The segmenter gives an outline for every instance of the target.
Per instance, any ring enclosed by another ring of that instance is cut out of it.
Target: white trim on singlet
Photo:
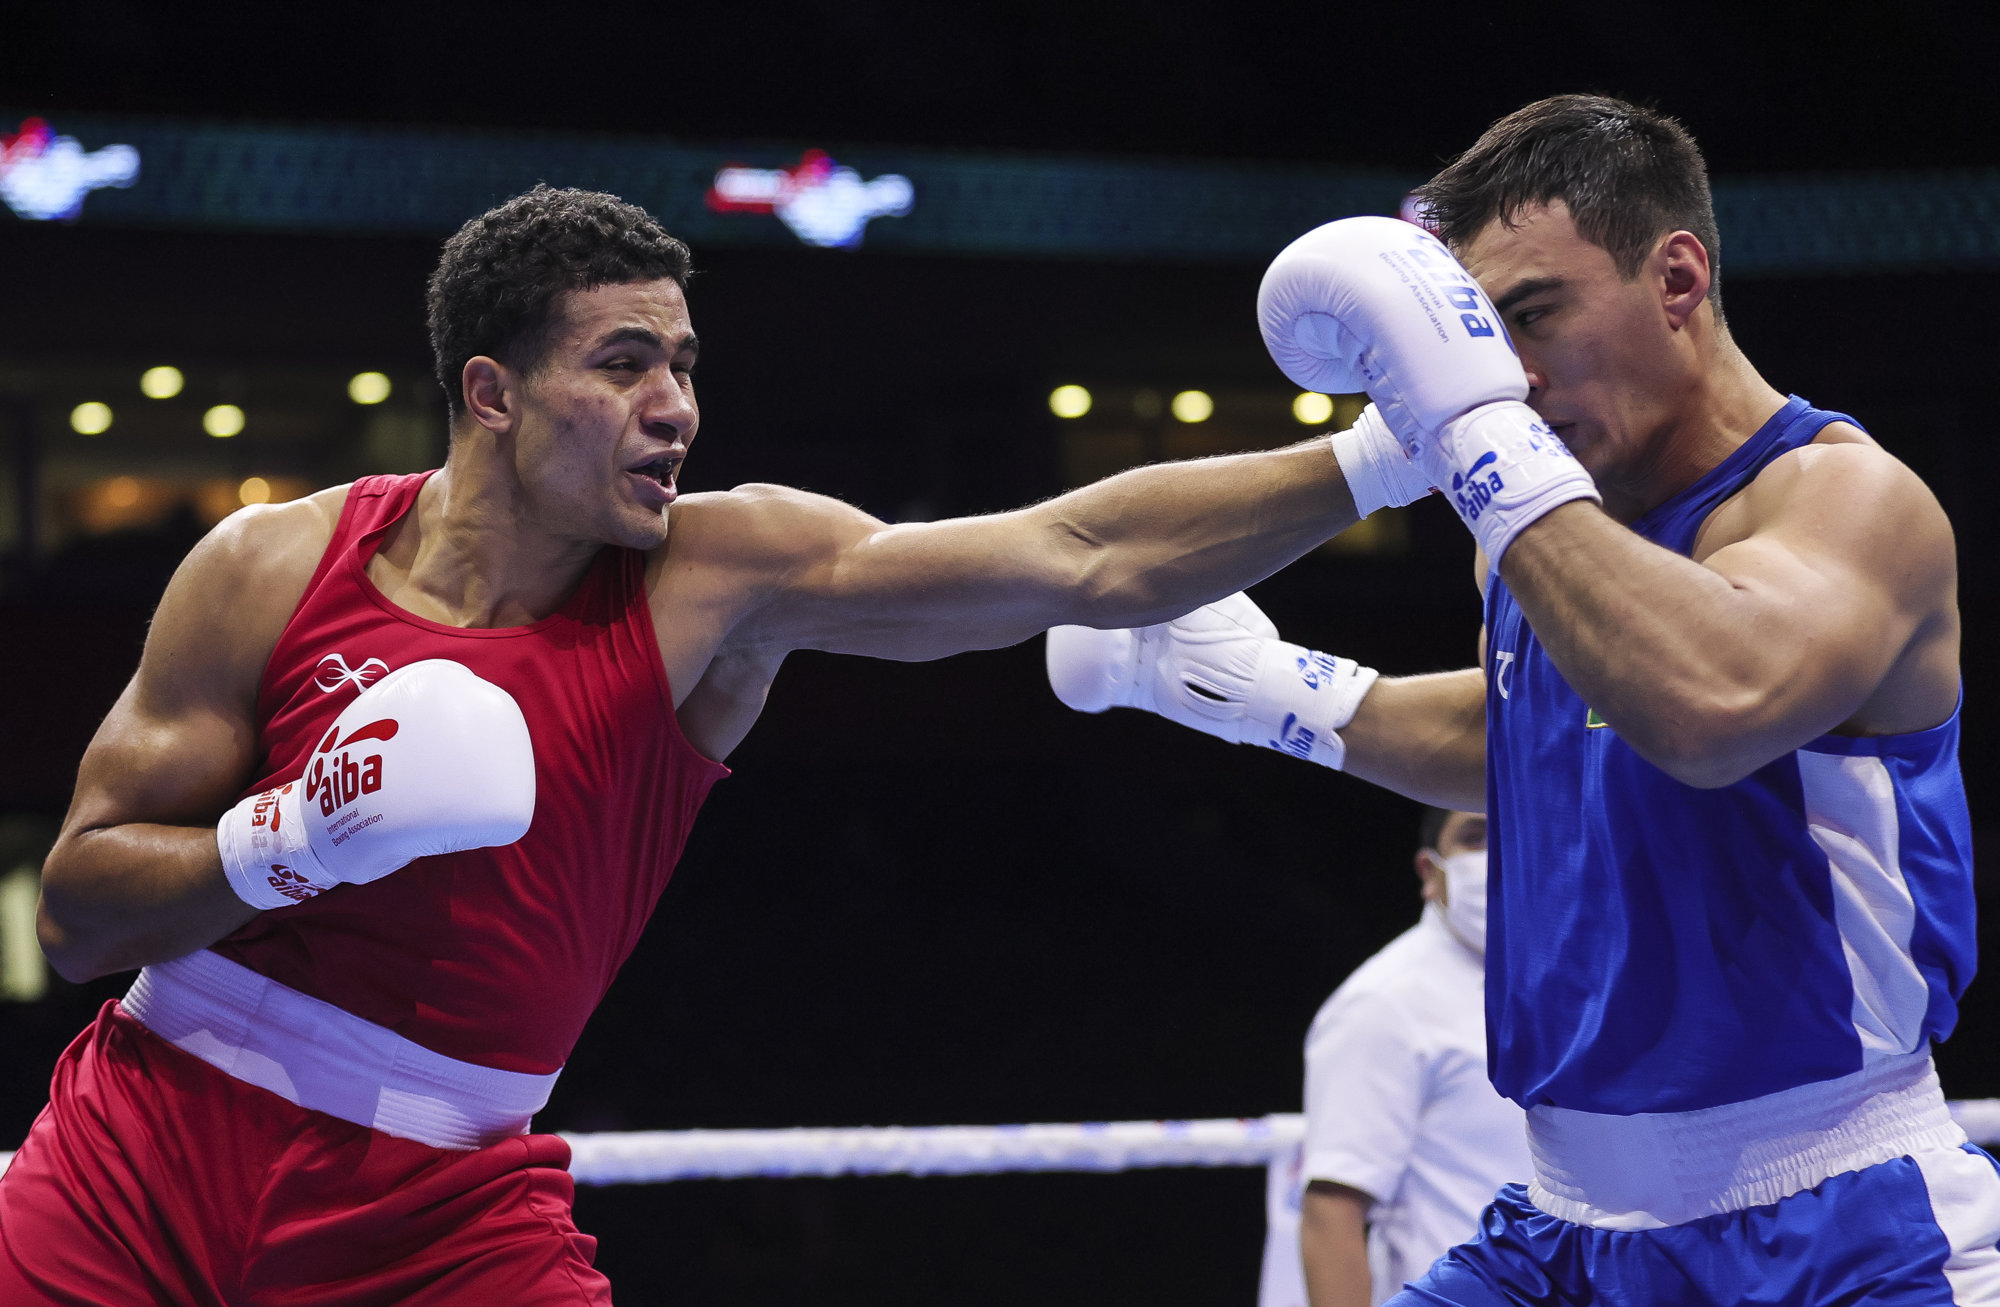
[[[1827,857],[1837,927],[1852,983],[1851,1019],[1866,1061],[1913,1052],[1918,1047],[1930,1001],[1929,985],[1913,959],[1911,942],[1917,911],[1899,859],[1899,821],[1893,780],[1880,757],[1825,754],[1802,750],[1796,752],[1809,834]]]
[[[332,1005],[289,988],[207,949],[144,969],[120,1003],[123,1010],[161,1038],[239,1080],[264,1088],[299,1106],[441,1149],[470,1150],[526,1133],[533,1114],[545,1106],[559,1073],[536,1075],[502,1070],[451,1059]]]

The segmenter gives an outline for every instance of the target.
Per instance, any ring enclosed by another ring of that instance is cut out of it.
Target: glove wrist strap
[[[1417,459],[1477,539],[1490,565],[1497,568],[1507,547],[1522,530],[1558,506],[1579,499],[1602,503],[1592,479],[1558,438],[1524,402],[1507,400],[1481,406],[1447,424],[1417,449]]]
[[[1377,671],[1350,660],[1277,640],[1264,642],[1254,683],[1245,706],[1243,742],[1257,744],[1338,770],[1344,765],[1345,744],[1337,732],[1349,723],[1378,676]]]
[[[311,898],[338,883],[312,849],[303,816],[301,785],[293,781],[246,797],[224,815],[216,830],[224,875],[239,898],[260,911],[283,907]]]

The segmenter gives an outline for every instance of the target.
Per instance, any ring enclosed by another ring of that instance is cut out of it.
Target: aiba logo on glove
[[[1287,713],[1279,727],[1278,738],[1267,740],[1266,747],[1304,759],[1310,759],[1317,734],[1302,722],[1296,713]]]
[[[1480,456],[1466,472],[1453,475],[1451,488],[1454,501],[1462,517],[1468,522],[1475,521],[1505,484],[1497,470],[1488,472],[1483,481],[1478,474],[1498,461],[1498,454],[1490,450]]]
[[[335,744],[338,729],[330,730],[322,742],[307,774],[304,798],[307,803],[317,802],[323,816],[329,817],[341,806],[380,789],[382,784],[382,757],[378,752],[356,760],[351,746],[373,740],[387,741],[395,737],[399,728],[395,719],[382,719],[360,727]]]
[[[1309,650],[1295,659],[1295,665],[1302,681],[1310,689],[1315,691],[1333,683],[1339,673],[1338,661],[1334,656],[1316,651]]]
[[[1460,325],[1469,337],[1495,337],[1493,319],[1486,316],[1494,311],[1477,283],[1435,237],[1424,231],[1422,241],[1410,247],[1409,252],[1422,267],[1425,275],[1443,295],[1452,308],[1459,310]]]

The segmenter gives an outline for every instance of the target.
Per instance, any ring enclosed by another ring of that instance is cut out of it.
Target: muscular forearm
[[[38,926],[42,946],[58,972],[74,982],[184,955],[227,936],[257,913],[231,890],[222,872],[214,828],[134,824],[65,833],[45,863]]]
[[[1377,681],[1341,733],[1346,745],[1344,771],[1427,804],[1460,811],[1485,811],[1485,679],[1477,668],[1454,672]]]
[[[1328,441],[1322,438],[1285,450],[1153,466],[1133,470],[1055,499],[1033,511],[1075,569],[1074,581],[1066,588],[1077,604],[1059,620],[1101,627],[1137,626],[1170,619],[1269,575],[1357,521],[1354,503]]]

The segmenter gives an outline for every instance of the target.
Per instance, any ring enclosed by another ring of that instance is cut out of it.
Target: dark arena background
[[[440,461],[446,433],[424,333],[422,287],[442,239],[467,216],[539,180],[612,189],[650,208],[693,245],[703,431],[680,481],[684,491],[781,481],[905,521],[1015,507],[1135,462],[1281,444],[1311,435],[1254,328],[1257,278],[1291,236],[1339,215],[1384,212],[1498,115],[1555,91],[1598,90],[1657,103],[1693,129],[1713,169],[1730,326],[1772,384],[1855,415],[1938,492],[1958,530],[1966,627],[1964,769],[1981,847],[1994,848],[2000,712],[1994,706],[2000,411],[2000,114],[1993,10],[1952,4],[1212,6],[1183,3],[561,7],[332,5],[297,13],[80,0],[9,11],[0,77],[0,707],[0,1150],[26,1134],[59,1051],[128,977],[72,987],[42,970],[32,944],[34,882],[91,733],[131,672],[158,592],[191,543],[233,507]],[[921,666],[797,655],[709,803],[651,928],[586,1033],[537,1128],[573,1131],[1235,1117],[1298,1110],[1303,1029],[1334,984],[1417,915],[1414,805],[1266,751],[1230,747],[1141,714],[1072,715],[1046,689],[1040,641]],[[986,1177],[715,1180],[581,1190],[576,1212],[624,1303],[1249,1303],[1264,1229],[1259,1169]],[[1253,591],[1289,638],[1401,673],[1469,664],[1480,618],[1466,533],[1434,498],[1313,554]],[[2000,997],[1980,979],[1939,1062],[1952,1097],[2000,1096]],[[768,202],[773,176],[851,167],[862,207],[781,220]],[[66,191],[32,172],[69,137],[95,188]],[[1058,417],[1060,386],[1086,388],[1089,412]]]

